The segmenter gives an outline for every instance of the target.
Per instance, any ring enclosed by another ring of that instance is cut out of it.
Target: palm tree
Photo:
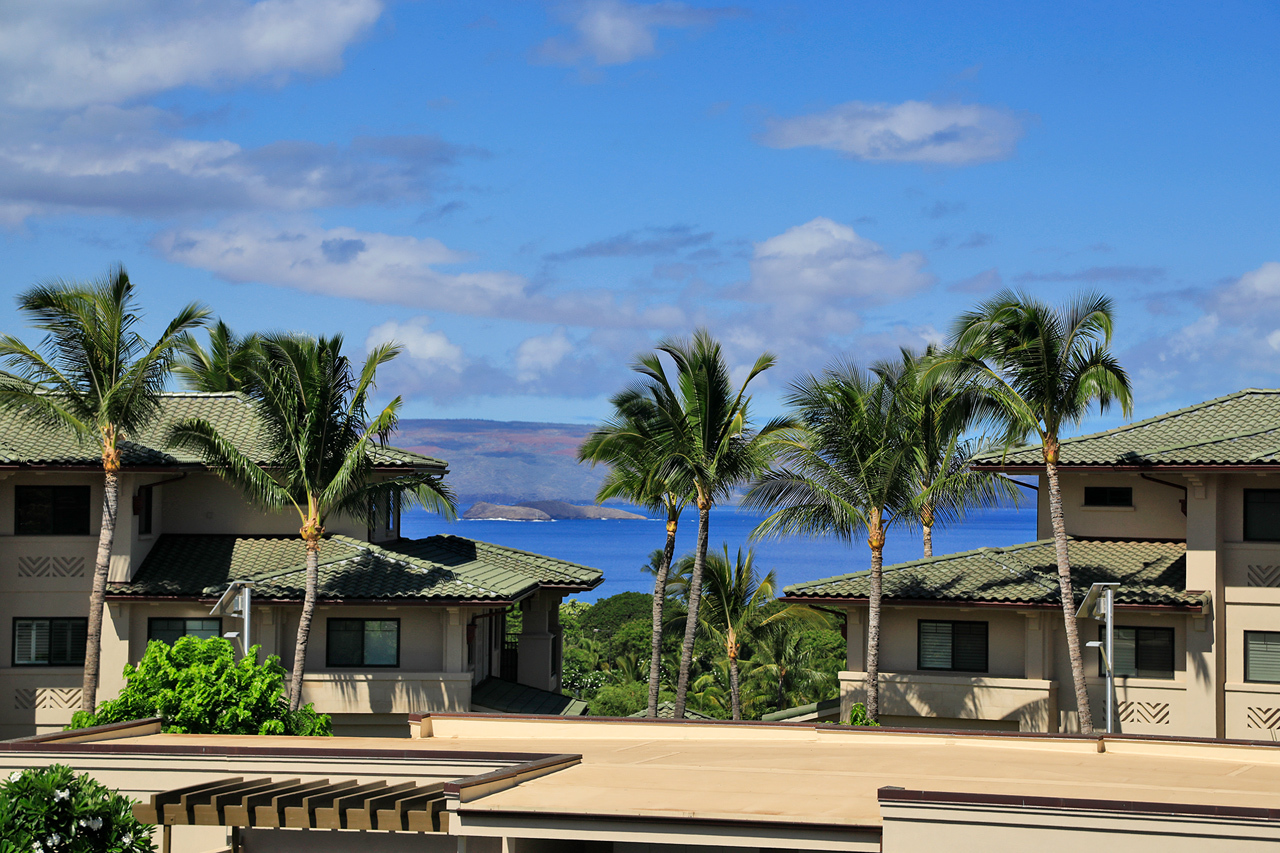
[[[265,463],[249,457],[205,420],[196,418],[173,425],[169,439],[176,445],[198,452],[222,477],[241,488],[253,503],[269,511],[292,507],[299,516],[306,553],[306,587],[295,647],[290,698],[292,711],[300,706],[308,639],[317,596],[319,556],[327,519],[333,512],[373,523],[374,509],[393,494],[452,517],[455,509],[451,492],[434,473],[416,472],[375,480],[370,448],[396,428],[401,400],[397,396],[373,419],[367,417],[369,398],[375,386],[377,368],[394,358],[401,350],[389,343],[372,350],[358,375],[341,351],[342,337],[318,338],[302,335],[271,335],[261,338],[261,354],[250,362],[247,394],[266,442]]]
[[[655,570],[652,615],[652,641],[648,680],[647,717],[657,717],[660,691],[661,651],[667,580],[673,557],[680,514],[690,501],[690,490],[679,469],[664,466],[663,461],[655,452],[657,446],[653,439],[653,401],[645,395],[636,396],[625,392],[614,398],[615,415],[591,433],[578,452],[578,461],[607,464],[611,467],[596,496],[597,503],[617,496],[654,511],[664,511],[666,519],[665,549],[650,556]]]
[[[711,636],[723,644],[728,662],[732,720],[742,719],[739,661],[742,640],[762,617],[761,611],[773,600],[777,584],[775,572],[770,571],[762,577],[754,570],[754,551],[738,549],[735,560],[731,561],[726,543],[721,554],[709,554],[705,560],[703,604],[699,612],[701,622]],[[681,559],[685,562],[695,558],[691,555]]]
[[[961,520],[970,509],[995,506],[1005,502],[1017,503],[1022,495],[1014,482],[996,473],[974,470],[970,463],[973,458],[991,449],[986,441],[965,438],[981,410],[981,399],[968,388],[954,386],[942,381],[926,381],[925,369],[938,354],[932,344],[921,355],[903,347],[899,361],[878,363],[871,369],[898,389],[899,399],[910,426],[908,437],[916,458],[918,503],[917,520],[921,529],[924,558],[933,557],[933,526]]]
[[[640,357],[634,367],[645,379],[614,398],[615,406],[626,412],[642,412],[653,442],[654,459],[660,460],[663,476],[674,476],[679,483],[687,482],[699,512],[698,538],[689,586],[688,605],[674,713],[677,718],[684,718],[709,532],[709,518],[712,507],[766,467],[772,455],[772,437],[790,424],[789,419],[775,419],[756,432],[750,428],[748,386],[755,377],[775,364],[775,357],[767,352],[756,359],[738,390],[733,391],[728,363],[719,345],[705,329],[698,329],[691,340],[667,339],[659,343],[657,351]],[[675,363],[676,371],[673,383],[661,358],[665,354]]]
[[[82,443],[98,445],[105,477],[100,534],[90,597],[81,709],[90,713],[95,710],[100,668],[100,643],[106,582],[115,535],[119,497],[120,443],[152,423],[160,415],[160,397],[183,333],[203,323],[209,312],[194,303],[183,308],[154,343],[147,343],[136,329],[141,321],[134,298],[134,288],[123,266],[114,267],[105,278],[86,283],[55,280],[32,287],[18,297],[19,308],[45,336],[36,350],[11,335],[0,336],[0,355],[13,373],[0,378],[0,406],[17,411],[49,430],[70,430]]]
[[[1045,463],[1063,613],[1081,731],[1091,733],[1092,721],[1081,655],[1058,474],[1060,435],[1064,426],[1078,424],[1095,401],[1102,412],[1117,402],[1126,416],[1132,412],[1132,399],[1129,378],[1109,350],[1113,324],[1113,300],[1100,294],[1082,294],[1062,307],[1051,307],[1022,292],[1004,291],[957,319],[948,351],[939,357],[929,374],[964,383],[986,400],[986,415],[1003,429],[1006,446],[1023,442],[1034,432],[1039,438]]]
[[[891,379],[842,363],[794,383],[786,401],[797,413],[801,425],[780,442],[780,464],[757,480],[745,497],[744,505],[773,510],[752,532],[752,537],[798,535],[831,535],[849,543],[865,531],[871,554],[866,676],[867,710],[872,719],[878,715],[878,678],[883,552],[888,530],[895,524],[914,525],[920,500],[928,496],[916,494],[916,462],[910,439],[910,415],[904,408],[899,387]]]
[[[219,320],[208,331],[209,347],[207,351],[191,334],[182,335],[179,346],[180,354],[172,370],[189,390],[207,392],[244,391],[251,377],[252,360],[258,355],[258,334],[236,336],[226,323]]]
[[[755,665],[753,674],[762,687],[766,684],[773,695],[774,711],[823,699],[837,687],[832,675],[817,668],[814,647],[805,644],[798,621],[789,619],[770,623],[756,634],[755,649],[752,659]]]

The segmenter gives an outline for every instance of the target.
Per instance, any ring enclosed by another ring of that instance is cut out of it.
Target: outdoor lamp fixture
[[[241,636],[243,652],[247,655],[251,645],[251,621],[250,617],[251,607],[251,590],[254,586],[253,582],[234,581],[230,584],[210,613],[213,616],[228,616],[234,618],[241,618],[243,622],[242,632],[227,632],[224,637],[231,640]]]
[[[1114,683],[1114,630],[1113,615],[1115,590],[1120,584],[1116,582],[1093,583],[1076,614],[1077,618],[1091,618],[1104,623],[1104,640],[1087,642],[1086,647],[1099,649],[1106,669],[1106,732],[1113,733],[1113,727],[1115,696]]]

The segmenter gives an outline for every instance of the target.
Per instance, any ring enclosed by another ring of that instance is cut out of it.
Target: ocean
[[[573,598],[589,602],[627,591],[652,593],[652,577],[641,570],[651,551],[664,546],[665,530],[663,520],[567,520],[540,522],[477,520],[448,521],[417,508],[402,516],[402,536],[417,538],[446,533],[512,547],[601,569],[606,579],[597,589]],[[798,538],[749,542],[749,532],[763,519],[761,514],[726,507],[712,509],[709,538],[710,548],[718,550],[727,542],[731,557],[739,546],[754,548],[756,567],[761,571],[775,570],[780,586],[868,569],[870,552],[863,539],[851,547],[834,539]],[[1034,502],[1018,508],[1004,507],[973,512],[965,522],[934,531],[934,554],[939,555],[987,546],[1006,546],[1036,539],[1036,519]],[[920,534],[891,528],[885,545],[885,566],[922,557]],[[677,556],[692,550],[696,542],[697,511],[685,511],[677,535]]]

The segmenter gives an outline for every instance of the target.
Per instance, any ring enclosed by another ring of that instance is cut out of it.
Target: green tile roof
[[[267,462],[259,424],[246,398],[237,393],[165,393],[160,418],[140,434],[131,436],[121,446],[124,467],[150,467],[201,464],[198,455],[169,446],[164,439],[170,425],[179,420],[197,417],[206,419],[243,452],[259,462]],[[96,466],[101,464],[100,453],[94,445],[80,443],[70,433],[60,430],[51,431],[14,412],[0,412],[0,464],[22,464]],[[392,447],[376,447],[370,452],[376,465],[389,467],[446,468],[444,461]]]
[[[656,719],[675,719],[675,702],[671,701],[660,702],[657,708]],[[716,718],[686,707],[685,715],[685,719],[708,720],[715,720]],[[632,718],[643,718],[647,716],[647,707],[628,716]]]
[[[892,565],[883,569],[883,595],[886,600],[925,600],[970,603],[1061,605],[1053,540],[1048,539],[1004,548],[986,548]],[[1201,594],[1186,591],[1185,543],[1164,541],[1132,541],[1068,539],[1074,594],[1078,605],[1093,582],[1116,581],[1121,584],[1115,595],[1117,604],[1196,607],[1202,604]],[[869,594],[869,571],[864,571],[785,587],[786,598],[865,599]]]
[[[836,697],[817,702],[785,709],[762,715],[761,721],[784,721],[798,717],[835,718],[839,716],[841,701],[840,697]]]
[[[579,716],[585,714],[588,704],[582,700],[490,676],[472,689],[471,700],[472,710],[486,709],[503,713],[520,714],[539,714],[569,716]]]
[[[1247,389],[1236,393],[1111,430],[1062,440],[1060,452],[1060,465],[1151,465],[1155,466],[1280,464],[1280,389]],[[1039,444],[986,455],[977,461],[992,466],[1043,466],[1043,457]]]
[[[332,536],[323,541],[320,552],[319,593],[320,600],[366,600],[515,601],[546,585],[581,590],[594,588],[603,578],[599,570],[505,547],[449,535],[441,535],[419,540],[403,540],[377,545],[344,536]],[[108,596],[208,598],[221,594],[231,580],[254,581],[256,598],[301,601],[305,586],[305,550],[299,537],[250,537],[230,535],[165,534],[159,537],[131,582],[109,584]]]

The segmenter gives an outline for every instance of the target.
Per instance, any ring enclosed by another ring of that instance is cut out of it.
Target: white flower
[[[48,841],[51,845],[56,846],[61,844],[62,840],[61,835],[54,833],[49,836]]]
[[[18,781],[21,777],[22,774],[21,771],[15,771],[8,776],[8,781],[12,783]]]
[[[122,839],[122,843],[127,847],[133,843],[133,836],[130,834],[126,834]]]
[[[55,801],[67,800],[70,796],[70,792],[69,789],[63,789],[55,792]]]
[[[100,817],[93,817],[88,820],[87,824],[89,828],[94,831],[97,831],[102,828],[103,822]]]

